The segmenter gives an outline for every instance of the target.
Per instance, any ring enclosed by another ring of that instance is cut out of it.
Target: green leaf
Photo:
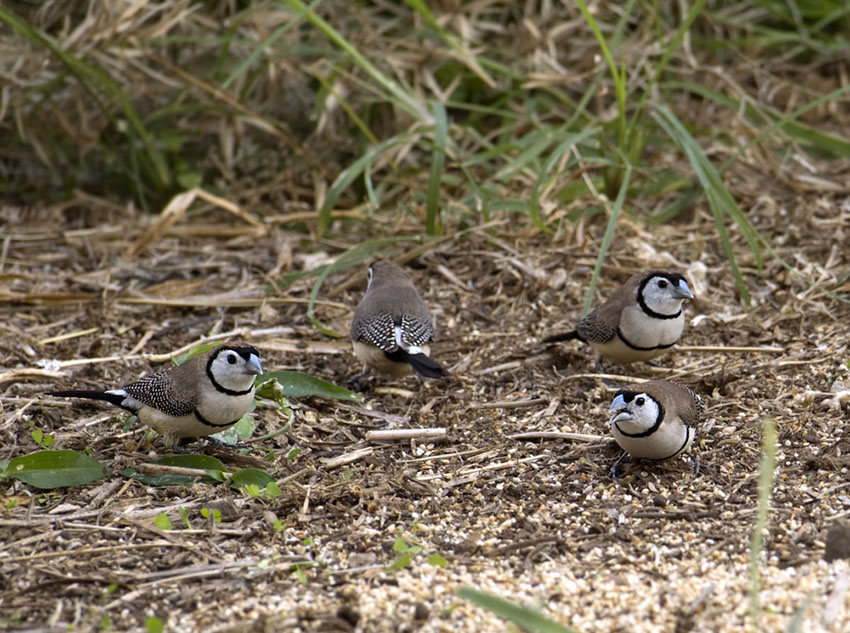
[[[405,540],[400,536],[395,539],[393,546],[393,550],[398,553],[403,553],[408,551],[409,547]]]
[[[219,509],[211,509],[204,507],[200,511],[201,515],[206,519],[209,519],[211,515],[214,523],[221,523],[221,513]]]
[[[497,596],[476,590],[470,587],[460,587],[456,592],[460,597],[470,601],[504,619],[509,620],[525,630],[541,633],[576,633],[574,629],[568,628],[544,616],[538,612],[506,600]]]
[[[10,460],[6,472],[8,476],[18,479],[36,488],[45,489],[79,486],[102,478],[106,476],[106,467],[96,460],[78,451],[64,450],[54,451],[44,450]]]
[[[407,567],[411,564],[412,559],[412,555],[409,553],[406,553],[399,555],[387,569],[387,571],[393,572],[394,571],[398,571]]]
[[[265,382],[271,380],[277,380],[286,396],[291,397],[319,396],[326,398],[362,402],[362,396],[349,390],[305,373],[294,371],[282,370],[263,374],[259,379],[263,383],[257,393],[261,397],[266,387]]]
[[[180,506],[178,510],[179,515],[182,521],[186,526],[187,530],[192,528],[191,523],[189,519],[189,513],[186,507]]]
[[[161,530],[165,531],[172,530],[173,526],[168,516],[164,513],[160,513],[155,516],[154,523],[157,528]]]
[[[207,351],[223,344],[221,341],[216,341],[197,345],[186,352],[172,359],[175,365],[180,365],[186,361]]]
[[[150,617],[145,620],[145,626],[148,633],[163,633],[164,629],[164,623],[160,618],[153,616]]]
[[[448,561],[440,554],[435,552],[429,555],[427,559],[428,564],[442,568],[444,568],[448,565]]]
[[[234,472],[231,477],[231,486],[235,488],[241,488],[250,485],[254,485],[261,489],[267,488],[265,487],[274,482],[274,478],[264,471],[256,468],[246,468]]]
[[[221,461],[214,457],[208,455],[198,454],[189,454],[185,455],[176,455],[164,457],[154,462],[155,464],[216,471],[225,471],[226,467]]]
[[[764,418],[762,422],[762,451],[758,482],[758,494],[756,520],[751,537],[751,545],[749,567],[750,586],[749,591],[749,612],[754,631],[760,631],[761,554],[764,546],[764,533],[767,528],[770,503],[773,488],[776,462],[776,427],[774,421],[770,418]]]

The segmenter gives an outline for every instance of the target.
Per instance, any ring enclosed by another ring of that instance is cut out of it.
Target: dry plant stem
[[[549,399],[545,398],[532,398],[534,399],[511,401],[500,401],[480,403],[474,403],[468,406],[473,409],[506,408],[522,408],[535,406],[549,402]]]
[[[425,428],[411,429],[381,430],[369,431],[366,435],[366,440],[372,442],[420,439],[437,439],[445,437],[447,433],[447,428]]]
[[[539,439],[565,439],[586,442],[592,442],[606,439],[608,436],[602,436],[589,434],[565,432],[547,431],[536,431],[510,435],[506,436],[510,439],[516,440]]]
[[[674,348],[675,351],[701,351],[710,352],[733,353],[767,353],[782,354],[786,352],[785,348],[779,347],[743,346],[720,346],[676,345]]]
[[[331,469],[346,465],[367,457],[374,453],[375,449],[372,447],[363,447],[333,458],[329,459],[323,464],[326,469]]]

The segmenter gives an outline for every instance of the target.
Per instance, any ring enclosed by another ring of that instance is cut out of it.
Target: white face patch
[[[643,300],[649,309],[661,315],[676,315],[681,309],[683,300],[688,295],[692,296],[686,282],[682,281],[678,286],[665,277],[656,274],[647,282],[641,291]]]
[[[233,391],[243,391],[251,388],[257,375],[263,371],[258,357],[253,353],[248,361],[233,349],[226,349],[217,354],[211,364],[209,370],[213,378],[220,386]]]
[[[634,395],[628,403],[622,394],[618,395],[612,403],[610,410],[615,412],[608,424],[617,424],[625,433],[637,433],[645,431],[655,425],[660,411],[660,406],[653,398],[645,393]]]

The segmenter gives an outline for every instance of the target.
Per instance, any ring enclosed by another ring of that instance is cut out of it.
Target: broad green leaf
[[[428,556],[427,561],[430,565],[436,566],[441,568],[445,568],[448,565],[448,561],[440,554],[435,552]]]
[[[148,617],[145,622],[145,627],[148,633],[163,633],[164,629],[164,622],[160,618],[154,616]]]
[[[387,567],[387,571],[398,571],[407,567],[411,564],[412,559],[412,555],[408,552],[407,552],[400,555]]]
[[[363,398],[358,394],[349,390],[305,373],[294,371],[282,370],[263,374],[259,379],[262,383],[257,393],[262,397],[265,381],[276,379],[282,387],[284,395],[291,397],[320,396],[326,398],[346,400],[361,402]]]
[[[36,488],[45,489],[79,486],[102,478],[106,476],[106,469],[103,464],[83,453],[70,450],[60,450],[54,451],[44,450],[10,460],[6,472],[8,476],[18,479]]]
[[[164,513],[160,513],[155,516],[154,521],[154,525],[159,529],[165,531],[172,530],[173,526],[168,516]]]
[[[185,455],[178,455],[168,456],[160,459],[153,463],[161,465],[165,465],[207,470],[214,470],[223,471],[227,469],[221,461],[214,457],[202,454],[187,454]]]
[[[395,552],[400,553],[407,552],[409,548],[408,544],[406,542],[403,538],[399,536],[394,540],[393,549]]]
[[[269,484],[274,482],[274,478],[264,471],[256,468],[246,468],[234,472],[231,477],[231,486],[235,488],[239,488],[251,485],[256,485],[259,489],[263,489]]]
[[[186,361],[209,350],[214,348],[223,344],[222,340],[198,345],[192,348],[186,352],[172,359],[175,365],[180,365]]]
[[[575,630],[562,625],[533,610],[514,603],[497,596],[476,590],[470,587],[460,587],[456,592],[460,597],[470,601],[504,619],[509,620],[525,630],[540,633],[576,633]]]

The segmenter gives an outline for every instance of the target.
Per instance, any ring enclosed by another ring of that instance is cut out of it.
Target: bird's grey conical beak
[[[625,409],[627,405],[622,395],[617,395],[612,402],[609,408],[609,412],[614,411]]]
[[[246,367],[248,372],[259,375],[263,373],[262,365],[259,357],[255,354],[251,354]]]
[[[612,425],[619,421],[631,419],[631,415],[626,408],[627,404],[622,395],[617,395],[612,402],[609,408],[609,412],[615,412],[615,413],[608,422],[609,425]]]
[[[612,425],[618,422],[632,420],[632,414],[627,410],[621,410],[613,416],[609,421],[608,425]]]
[[[680,280],[676,288],[676,293],[677,297],[684,299],[686,298],[693,299],[694,296],[687,283],[685,280]]]

